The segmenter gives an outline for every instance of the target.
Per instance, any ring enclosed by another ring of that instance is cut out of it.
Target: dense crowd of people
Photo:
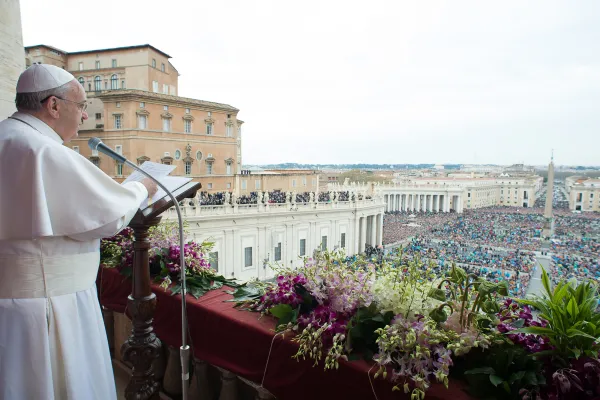
[[[438,214],[397,212],[385,214],[383,244],[403,243],[408,255],[434,261],[439,268],[446,268],[452,261],[470,269],[492,281],[507,280],[512,294],[523,297],[529,284],[530,274],[536,266],[535,251],[540,251],[543,243],[541,236],[546,221],[543,208],[520,208],[504,206],[473,210],[465,210],[463,214],[443,213]],[[553,269],[549,271],[553,280],[566,279],[595,279],[600,281],[600,213],[574,214],[566,209],[553,210],[555,232],[550,244]]]
[[[449,268],[455,263],[475,274],[494,282],[507,280],[511,296],[524,296],[530,281],[530,274],[535,266],[535,255],[531,252],[518,250],[514,251],[498,249],[464,243],[460,243],[450,240],[433,240],[416,237],[404,249],[406,255],[410,257],[417,256],[427,262],[432,261],[442,270]]]
[[[192,200],[191,204],[196,205],[199,199],[200,206],[220,206],[226,204],[231,204],[235,201],[236,204],[247,205],[262,203],[277,204],[282,204],[287,202],[308,203],[312,201],[325,202],[333,202],[333,194],[330,192],[320,192],[316,194],[308,192],[295,193],[295,198],[293,197],[294,193],[283,192],[278,190],[264,193],[255,191],[235,197],[232,192],[223,192],[209,193],[205,191],[200,193],[196,200]],[[349,191],[340,191],[335,194],[337,201],[341,202],[364,199],[362,193],[353,197]],[[372,197],[366,196],[367,200]],[[262,199],[258,198],[262,195]]]

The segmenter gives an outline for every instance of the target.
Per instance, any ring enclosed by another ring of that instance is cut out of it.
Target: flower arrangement
[[[170,290],[173,295],[181,292],[180,278],[181,276],[179,234],[178,226],[173,223],[167,223],[150,228],[148,239],[150,244],[149,255],[150,272],[156,282],[165,290]],[[197,298],[208,291],[220,288],[224,285],[237,288],[237,282],[232,279],[226,279],[211,268],[208,255],[214,244],[210,242],[197,243],[190,241],[185,243],[183,249],[186,266],[186,277],[187,289],[190,294]],[[102,239],[100,247],[102,268],[116,268],[123,276],[130,276],[132,272],[134,251],[133,247],[134,237],[132,228],[125,228],[113,237]]]
[[[600,363],[597,358],[600,347],[596,339],[600,334],[600,317],[590,313],[591,307],[597,305],[598,297],[594,286],[570,287],[561,286],[550,293],[563,299],[556,309],[548,305],[549,298],[520,301],[508,298],[507,284],[487,282],[453,265],[444,277],[435,276],[432,268],[416,258],[408,259],[399,252],[395,258],[372,263],[370,259],[362,257],[347,258],[339,251],[317,253],[296,270],[277,268],[277,278],[271,282],[253,282],[242,285],[232,292],[238,307],[276,317],[278,332],[290,331],[299,347],[293,358],[311,360],[314,366],[323,365],[325,370],[339,368],[339,363],[361,358],[374,362],[376,378],[391,379],[395,389],[411,394],[411,400],[422,400],[434,380],[449,386],[451,376],[468,381],[470,394],[480,397],[502,399],[564,399],[587,398],[600,389]],[[538,321],[533,317],[532,307],[542,312]],[[562,309],[563,327],[557,319],[558,308]]]

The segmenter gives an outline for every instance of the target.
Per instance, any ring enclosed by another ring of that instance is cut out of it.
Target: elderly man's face
[[[79,127],[88,117],[87,112],[83,110],[85,104],[87,100],[84,88],[76,81],[70,82],[71,88],[67,93],[64,99],[60,99],[56,100],[60,103],[59,112],[59,119],[57,124],[56,131],[66,143],[78,136],[78,131]]]

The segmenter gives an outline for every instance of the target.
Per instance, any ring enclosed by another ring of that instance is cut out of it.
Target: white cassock
[[[63,399],[107,400],[116,399],[114,378],[105,329],[96,291],[95,282],[99,266],[99,238],[113,235],[127,225],[147,195],[145,187],[137,181],[121,186],[85,158],[62,144],[62,140],[49,126],[29,114],[17,113],[0,124],[0,399],[12,400]]]

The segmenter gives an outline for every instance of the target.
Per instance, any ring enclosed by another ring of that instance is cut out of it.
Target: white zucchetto
[[[75,79],[73,75],[65,70],[56,66],[47,64],[33,64],[21,74],[18,80],[16,90],[17,93],[28,93],[39,92],[57,88]]]

